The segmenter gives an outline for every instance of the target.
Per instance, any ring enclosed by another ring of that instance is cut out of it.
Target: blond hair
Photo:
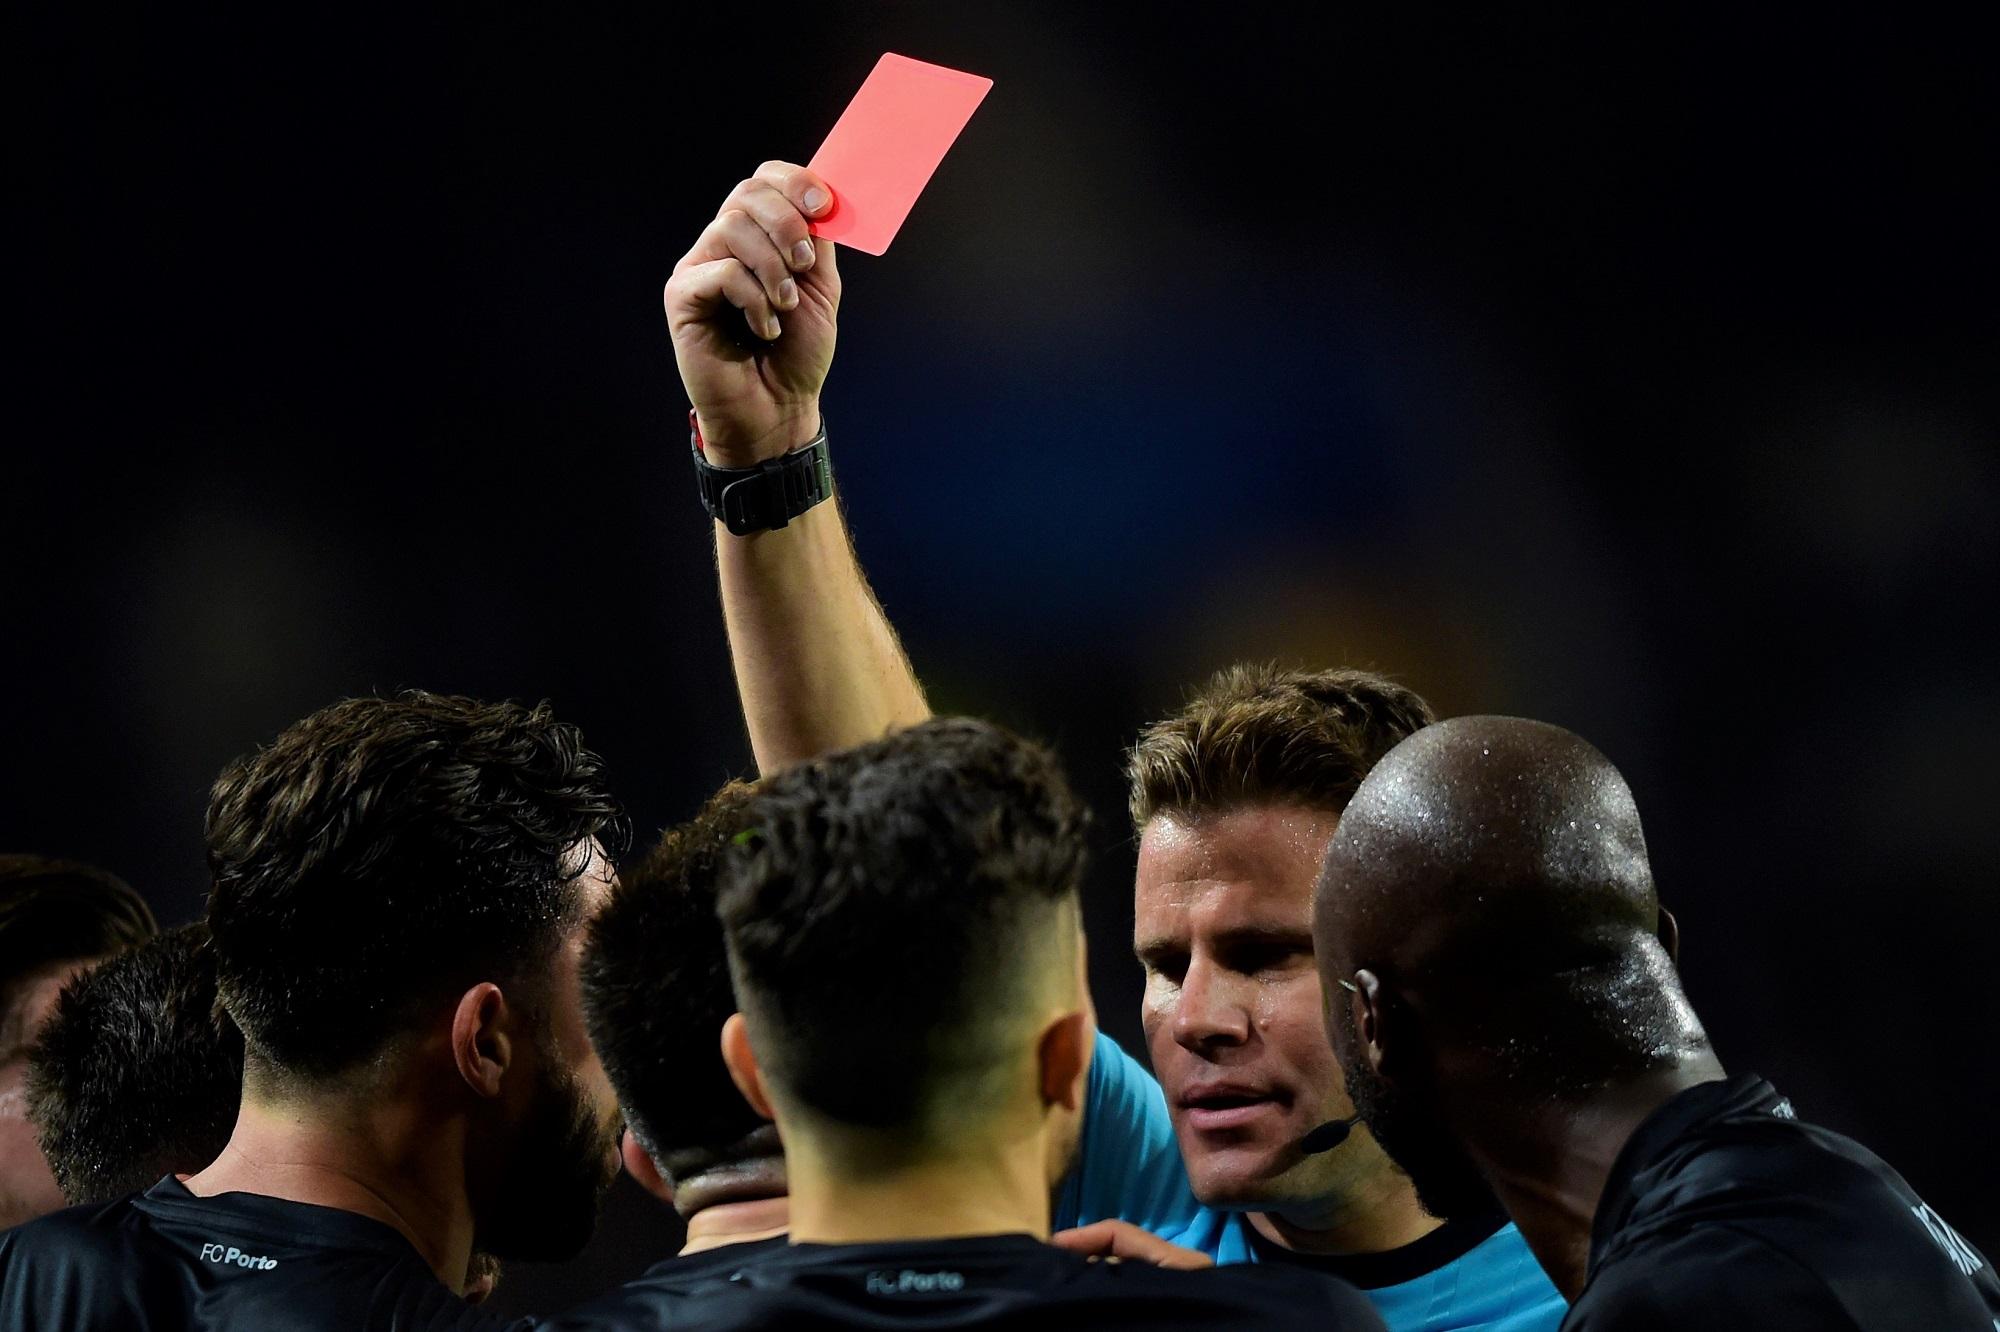
[[[1267,663],[1244,663],[1223,669],[1196,691],[1177,713],[1144,728],[1127,756],[1128,802],[1135,829],[1162,812],[1205,813],[1265,802],[1286,802],[1339,813],[1373,765],[1405,737],[1436,719],[1428,704],[1417,694],[1379,674],[1351,669],[1308,671]]]

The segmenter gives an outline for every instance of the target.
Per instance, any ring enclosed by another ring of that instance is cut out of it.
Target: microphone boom
[[[1360,1122],[1361,1116],[1357,1114],[1347,1119],[1328,1121],[1311,1130],[1299,1140],[1299,1150],[1306,1155],[1320,1154],[1331,1150],[1343,1144],[1351,1134],[1354,1125]]]

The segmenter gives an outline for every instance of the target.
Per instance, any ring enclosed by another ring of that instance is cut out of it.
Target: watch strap
[[[691,446],[701,502],[706,512],[737,536],[781,528],[832,495],[832,477],[824,415],[813,438],[784,454],[748,468],[721,468],[707,462],[695,411],[689,411]]]

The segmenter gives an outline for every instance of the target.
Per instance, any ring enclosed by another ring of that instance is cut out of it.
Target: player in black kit
[[[1679,1329],[1991,1331],[2000,1324],[2000,1288],[1989,1265],[1888,1166],[1855,1142],[1798,1120],[1789,1102],[1758,1076],[1726,1075],[1684,994],[1674,964],[1678,927],[1658,903],[1636,807],[1623,778],[1599,752],[1566,730],[1520,719],[1472,716],[1431,726],[1402,741],[1361,784],[1335,833],[1317,889],[1315,930],[1333,1037],[1358,1111],[1427,1203],[1443,1213],[1492,1187],[1572,1307],[1562,1327],[1591,1332]]]
[[[29,1056],[28,1109],[44,1154],[68,1204],[104,1203],[146,1188],[166,1174],[195,1171],[217,1157],[230,1136],[240,1102],[243,1059],[242,1037],[227,1016],[214,1012],[215,974],[206,926],[196,922],[169,931],[82,974],[65,985]]]
[[[607,862],[621,824],[595,755],[546,710],[416,693],[340,703],[311,716],[223,773],[211,797],[206,836],[214,880],[208,911],[221,1002],[245,1037],[243,1101],[223,1153],[184,1182],[172,1176],[113,1204],[73,1208],[0,1235],[0,1326],[75,1329],[424,1329],[472,1324],[478,1314],[461,1299],[476,1250],[533,1258],[566,1257],[586,1240],[618,1159],[616,1103],[585,1037],[575,981],[585,919],[615,881]]]
[[[1049,754],[983,722],[938,719],[770,777],[748,806],[747,830],[726,859],[720,909],[740,1011],[723,1027],[724,1058],[749,1103],[776,1120],[787,1150],[791,1244],[690,1278],[672,1262],[607,1298],[545,1324],[550,1329],[839,1326],[912,1327],[1381,1328],[1371,1305],[1353,1288],[1314,1273],[1273,1267],[1174,1272],[1138,1263],[1102,1264],[1048,1245],[1052,1189],[1073,1151],[1093,1039],[1078,902],[1086,816]]]
[[[156,923],[144,899],[120,878],[91,865],[26,854],[0,854],[0,1231],[62,1207],[65,1199],[35,1142],[32,1126],[23,1113],[27,1052],[63,984],[75,973],[156,935]]]
[[[584,1007],[591,1037],[618,1094],[628,1127],[623,1151],[628,1175],[678,1211],[686,1224],[686,1243],[675,1267],[682,1274],[748,1261],[758,1248],[781,1247],[789,1216],[784,1152],[775,1125],[752,1109],[733,1084],[720,1056],[719,1033],[736,1006],[716,900],[722,863],[734,840],[745,832],[752,786],[734,781],[717,792],[691,821],[668,830],[651,850],[621,874],[619,885],[592,923],[581,971]]]
[[[29,1056],[28,1112],[49,1165],[69,1204],[109,1203],[153,1185],[166,1175],[192,1173],[217,1157],[229,1141],[242,1097],[243,1041],[232,1021],[215,1009],[216,983],[207,927],[199,922],[166,931],[131,951],[78,974],[65,985]],[[501,1266],[489,1255],[474,1253],[464,1297],[473,1303],[488,1297],[497,1285]]]

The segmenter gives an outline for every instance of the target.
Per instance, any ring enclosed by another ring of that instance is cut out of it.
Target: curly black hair
[[[215,975],[205,925],[182,926],[81,974],[65,986],[28,1056],[27,1105],[44,1155],[65,1198],[72,1204],[108,1201],[147,1187],[169,1172],[199,1170],[217,1157],[230,1136],[240,1100],[243,1040],[231,1020],[215,1010]]]
[[[531,981],[581,913],[579,844],[595,836],[612,857],[622,852],[623,817],[606,784],[603,766],[573,726],[556,721],[546,703],[532,707],[411,691],[389,698],[349,699],[321,709],[224,771],[213,788],[205,828],[213,882],[208,905],[221,1000],[244,1033],[252,1056],[308,1082],[331,1077],[364,1061],[413,1024],[424,1006],[481,979]]]
[[[1076,900],[1085,863],[1088,816],[1050,752],[983,721],[937,719],[773,776],[750,804],[754,832],[727,859],[719,907],[740,1003],[753,1025],[761,1065],[799,1102],[832,1121],[923,1136],[936,1108],[956,1099],[1002,1058],[994,1015],[1047,960],[1049,908]]]

